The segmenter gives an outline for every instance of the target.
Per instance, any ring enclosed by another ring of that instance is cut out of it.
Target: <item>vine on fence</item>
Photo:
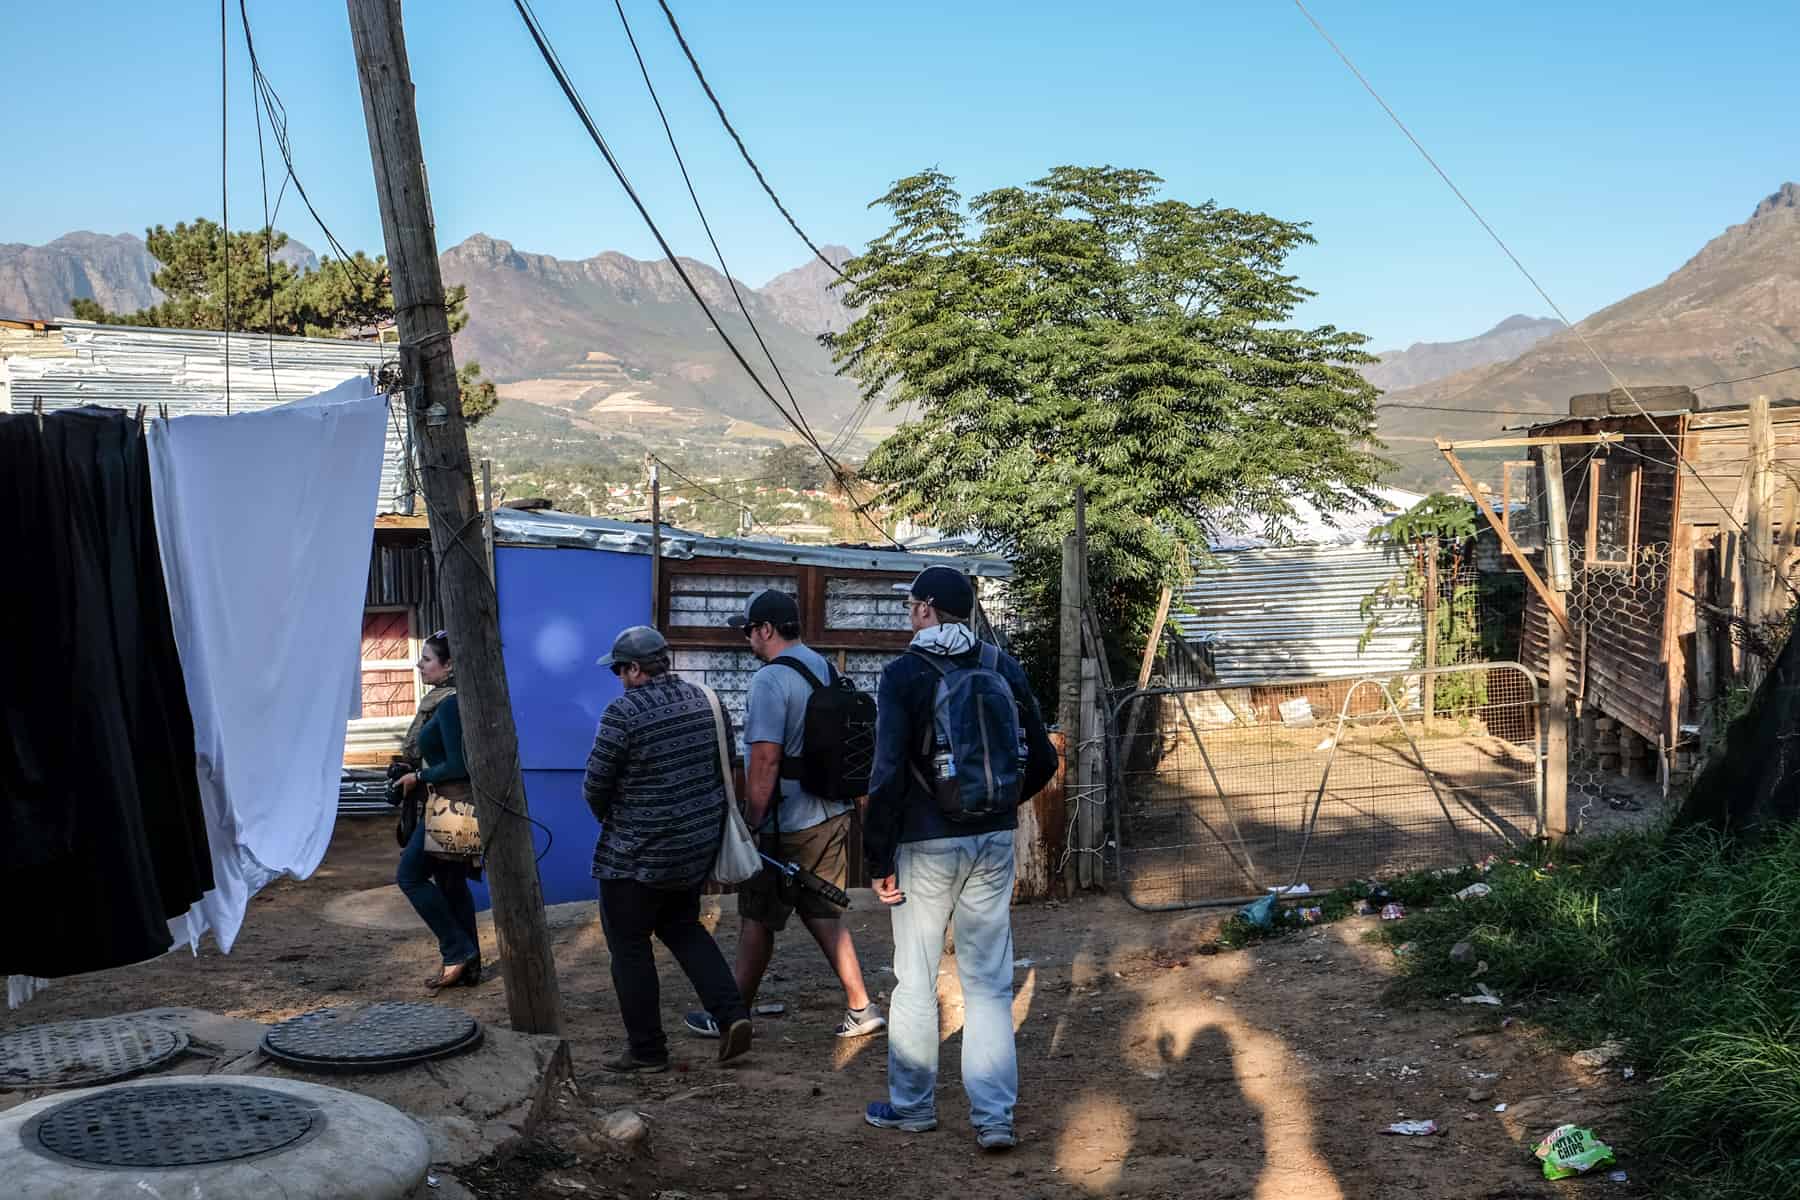
[[[1476,534],[1476,510],[1470,502],[1436,492],[1370,534],[1371,540],[1383,540],[1402,550],[1402,569],[1363,598],[1359,613],[1366,624],[1358,642],[1358,654],[1364,652],[1384,622],[1396,612],[1420,616],[1420,626],[1411,646],[1414,667],[1449,665],[1487,656],[1494,631],[1484,626],[1479,614],[1482,589],[1479,579],[1465,578],[1464,568],[1473,554]],[[1488,702],[1485,673],[1471,671],[1440,678],[1433,687],[1435,712],[1464,712]],[[1427,612],[1436,626],[1436,661],[1427,665],[1424,617]],[[1433,554],[1436,558],[1437,578],[1449,587],[1428,604]]]

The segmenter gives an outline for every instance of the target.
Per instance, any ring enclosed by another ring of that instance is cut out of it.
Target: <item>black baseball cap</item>
[[[941,613],[964,621],[972,615],[975,601],[974,588],[969,578],[959,571],[949,566],[932,566],[921,571],[910,584],[896,585],[896,590],[904,590],[912,600],[929,604]]]
[[[779,628],[785,625],[796,625],[800,623],[800,613],[797,602],[791,594],[774,589],[765,589],[751,595],[744,613],[731,615],[727,620],[727,624],[734,629],[744,630],[751,626],[767,623]]]

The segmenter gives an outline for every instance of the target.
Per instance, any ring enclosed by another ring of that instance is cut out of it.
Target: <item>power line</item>
[[[1427,411],[1470,414],[1474,415],[1519,416],[1541,417],[1547,419],[1555,419],[1555,414],[1534,410],[1487,409],[1415,404],[1388,403],[1376,405],[1376,410]]]
[[[615,6],[649,94],[659,116],[669,144],[702,226],[713,249],[728,287],[739,309],[788,399],[790,405],[810,438],[817,440],[799,403],[750,313],[727,263],[702,206],[667,117],[631,28],[621,0],[615,0]]]
[[[1304,0],[1293,0],[1297,8],[1474,218],[1586,350],[1619,391],[1623,393],[1642,417],[1651,421],[1652,427],[1673,452],[1677,462],[1687,465],[1695,479],[1740,531],[1745,532],[1742,522],[1737,521],[1723,501],[1694,466],[1683,458],[1677,445],[1652,418],[1648,410],[1618,376],[1583,331],[1567,318],[1566,314],[1470,201],[1306,6]],[[1753,555],[1758,548],[1748,547]]]
[[[822,263],[840,280],[847,279],[839,267],[828,259],[814,242],[802,229],[778,196],[749,152],[743,140],[727,116],[721,103],[704,74],[667,0],[659,0],[659,4],[667,19],[672,30],[695,74],[721,121],[763,189],[794,231]]]
[[[221,241],[223,272],[222,316],[225,401],[225,413],[231,415],[230,343],[231,305],[230,282],[230,231],[228,209],[228,65],[227,41],[228,21],[227,0],[219,0],[219,23],[221,102]]]
[[[751,509],[740,501],[728,500],[688,476],[653,452],[650,457],[656,462],[687,483],[690,487],[719,502],[737,508],[750,518],[751,524],[768,528],[759,520]]]
[[[251,71],[253,110],[256,123],[260,185],[265,226],[265,261],[266,283],[268,291],[265,331],[271,382],[277,404],[280,404],[279,379],[273,340],[273,326],[275,318],[275,290],[273,272],[273,217],[270,210],[267,187],[266,158],[263,130],[263,108],[256,80],[256,68],[252,60]],[[247,46],[250,40],[247,12],[247,0],[239,0],[240,14],[243,21]]]
[[[895,546],[900,546],[868,512],[866,507],[856,496],[841,467],[825,449],[783,405],[764,383],[720,322],[671,247],[606,142],[526,0],[514,0],[515,7],[543,58],[578,118],[645,223],[677,275],[707,317],[721,340],[758,389],[775,409],[818,454],[836,479],[858,514],[884,538]]]
[[[1698,391],[1708,388],[1731,385],[1763,379],[1789,372],[1800,370],[1800,364],[1797,364],[1754,375],[1735,379],[1722,380],[1700,385],[1691,390]]]

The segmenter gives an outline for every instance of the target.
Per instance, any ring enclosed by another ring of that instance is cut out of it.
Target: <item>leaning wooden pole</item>
[[[486,855],[486,873],[502,957],[508,1012],[514,1029],[535,1034],[561,1034],[561,1005],[536,864],[499,635],[497,595],[486,571],[481,510],[477,505],[428,193],[399,0],[347,0],[392,284],[409,413],[417,449],[457,681],[465,748]]]

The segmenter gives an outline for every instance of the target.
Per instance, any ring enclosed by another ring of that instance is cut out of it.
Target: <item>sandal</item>
[[[426,991],[434,993],[446,988],[465,984],[468,966],[465,962],[444,967],[439,975],[426,982]]]

